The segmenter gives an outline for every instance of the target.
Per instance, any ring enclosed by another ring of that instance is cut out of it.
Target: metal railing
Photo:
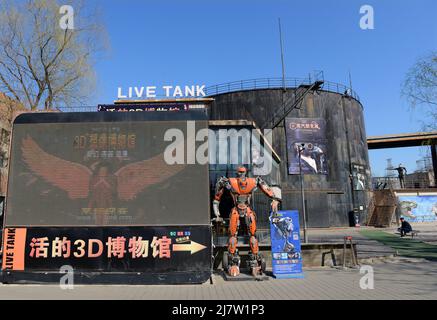
[[[404,188],[401,187],[400,179],[397,177],[372,177],[372,184],[373,190],[377,190],[392,189],[396,190],[405,189],[423,189],[436,188],[435,182],[433,180],[433,176],[427,177],[422,177],[406,176],[404,182]]]
[[[310,85],[315,81],[319,79],[309,77],[307,78],[286,78],[285,81],[281,78],[263,78],[244,80],[231,82],[210,86],[205,89],[206,96],[212,96],[241,91],[245,91],[263,89],[279,89],[283,88],[292,89],[297,88],[301,85]],[[350,88],[342,84],[326,81],[324,81],[323,89],[321,90],[343,94],[347,93],[347,94],[358,101],[360,101],[358,94]]]
[[[205,93],[207,97],[212,97],[217,95],[235,92],[244,91],[268,89],[295,89],[302,85],[311,85],[314,81],[321,80],[316,77],[309,77],[307,78],[286,78],[285,80],[281,78],[261,78],[236,81],[209,86],[205,88]],[[322,91],[334,92],[341,94],[346,94],[358,101],[360,101],[358,94],[350,88],[342,84],[326,81],[324,81]],[[97,112],[97,106],[73,106],[71,107],[63,107],[58,109],[58,111],[65,112]]]

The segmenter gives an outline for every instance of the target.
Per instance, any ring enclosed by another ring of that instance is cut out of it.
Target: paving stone
[[[214,274],[214,285],[209,284],[196,286],[77,286],[72,290],[61,290],[58,286],[10,285],[0,285],[0,299],[87,299],[158,300],[162,299],[175,300],[245,300],[299,300],[303,299],[320,300],[339,299],[337,300],[352,299],[362,300],[369,299],[411,300],[420,299],[437,299],[437,262],[407,262],[402,260],[397,263],[384,263],[373,265],[375,278],[375,290],[362,290],[359,285],[362,275],[359,270],[349,269],[345,271],[332,268],[305,269],[305,279],[272,279],[260,282],[226,282],[220,277]]]
[[[309,230],[309,237],[311,242],[336,242],[343,241],[344,236],[351,235],[358,244],[359,257],[362,265],[367,261],[374,270],[375,290],[364,290],[360,288],[360,280],[363,276],[359,269],[323,268],[305,268],[305,279],[272,279],[268,281],[226,282],[220,274],[213,274],[213,286],[208,282],[202,285],[164,286],[77,286],[72,290],[61,290],[58,286],[26,285],[0,285],[0,300],[13,299],[96,299],[100,300],[111,299],[134,300],[183,300],[187,301],[198,300],[231,300],[235,301],[244,300],[328,300],[332,299],[343,300],[370,300],[405,300],[428,299],[437,300],[437,263],[421,259],[413,259],[393,256],[393,250],[375,241],[369,240],[359,233],[359,229],[351,228],[339,229]],[[430,243],[437,242],[437,224],[414,226],[415,229],[423,230],[422,239]],[[385,230],[389,232],[395,232],[394,228]]]

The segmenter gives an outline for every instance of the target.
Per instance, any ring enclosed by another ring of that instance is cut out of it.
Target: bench
[[[411,238],[417,237],[419,235],[420,231],[414,230],[413,230],[409,233],[411,234]]]
[[[410,236],[411,236],[412,240],[413,239],[419,235],[420,231],[414,230],[413,230],[405,235]],[[396,232],[396,234],[400,235],[401,234],[400,232]]]

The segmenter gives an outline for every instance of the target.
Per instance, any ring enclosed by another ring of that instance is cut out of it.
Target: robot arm
[[[259,177],[257,179],[257,185],[263,193],[269,197],[272,201],[271,206],[273,213],[277,213],[279,204],[282,200],[282,195],[281,190],[278,186],[273,187],[269,186],[264,180]]]
[[[221,220],[220,216],[221,216],[219,209],[220,202],[226,187],[228,184],[228,180],[226,177],[222,177],[217,181],[216,185],[216,189],[213,204],[213,210],[216,217],[216,220]]]

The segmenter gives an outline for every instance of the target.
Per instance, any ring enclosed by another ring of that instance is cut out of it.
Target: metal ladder
[[[284,104],[284,108],[282,108],[275,112],[272,118],[268,120],[261,126],[261,130],[269,129],[273,129],[279,126],[281,123],[287,116],[291,111],[295,109],[299,109],[299,105],[304,99],[308,93],[321,89],[324,83],[321,79],[308,85],[303,84],[298,87],[294,92],[292,96],[287,99]]]

